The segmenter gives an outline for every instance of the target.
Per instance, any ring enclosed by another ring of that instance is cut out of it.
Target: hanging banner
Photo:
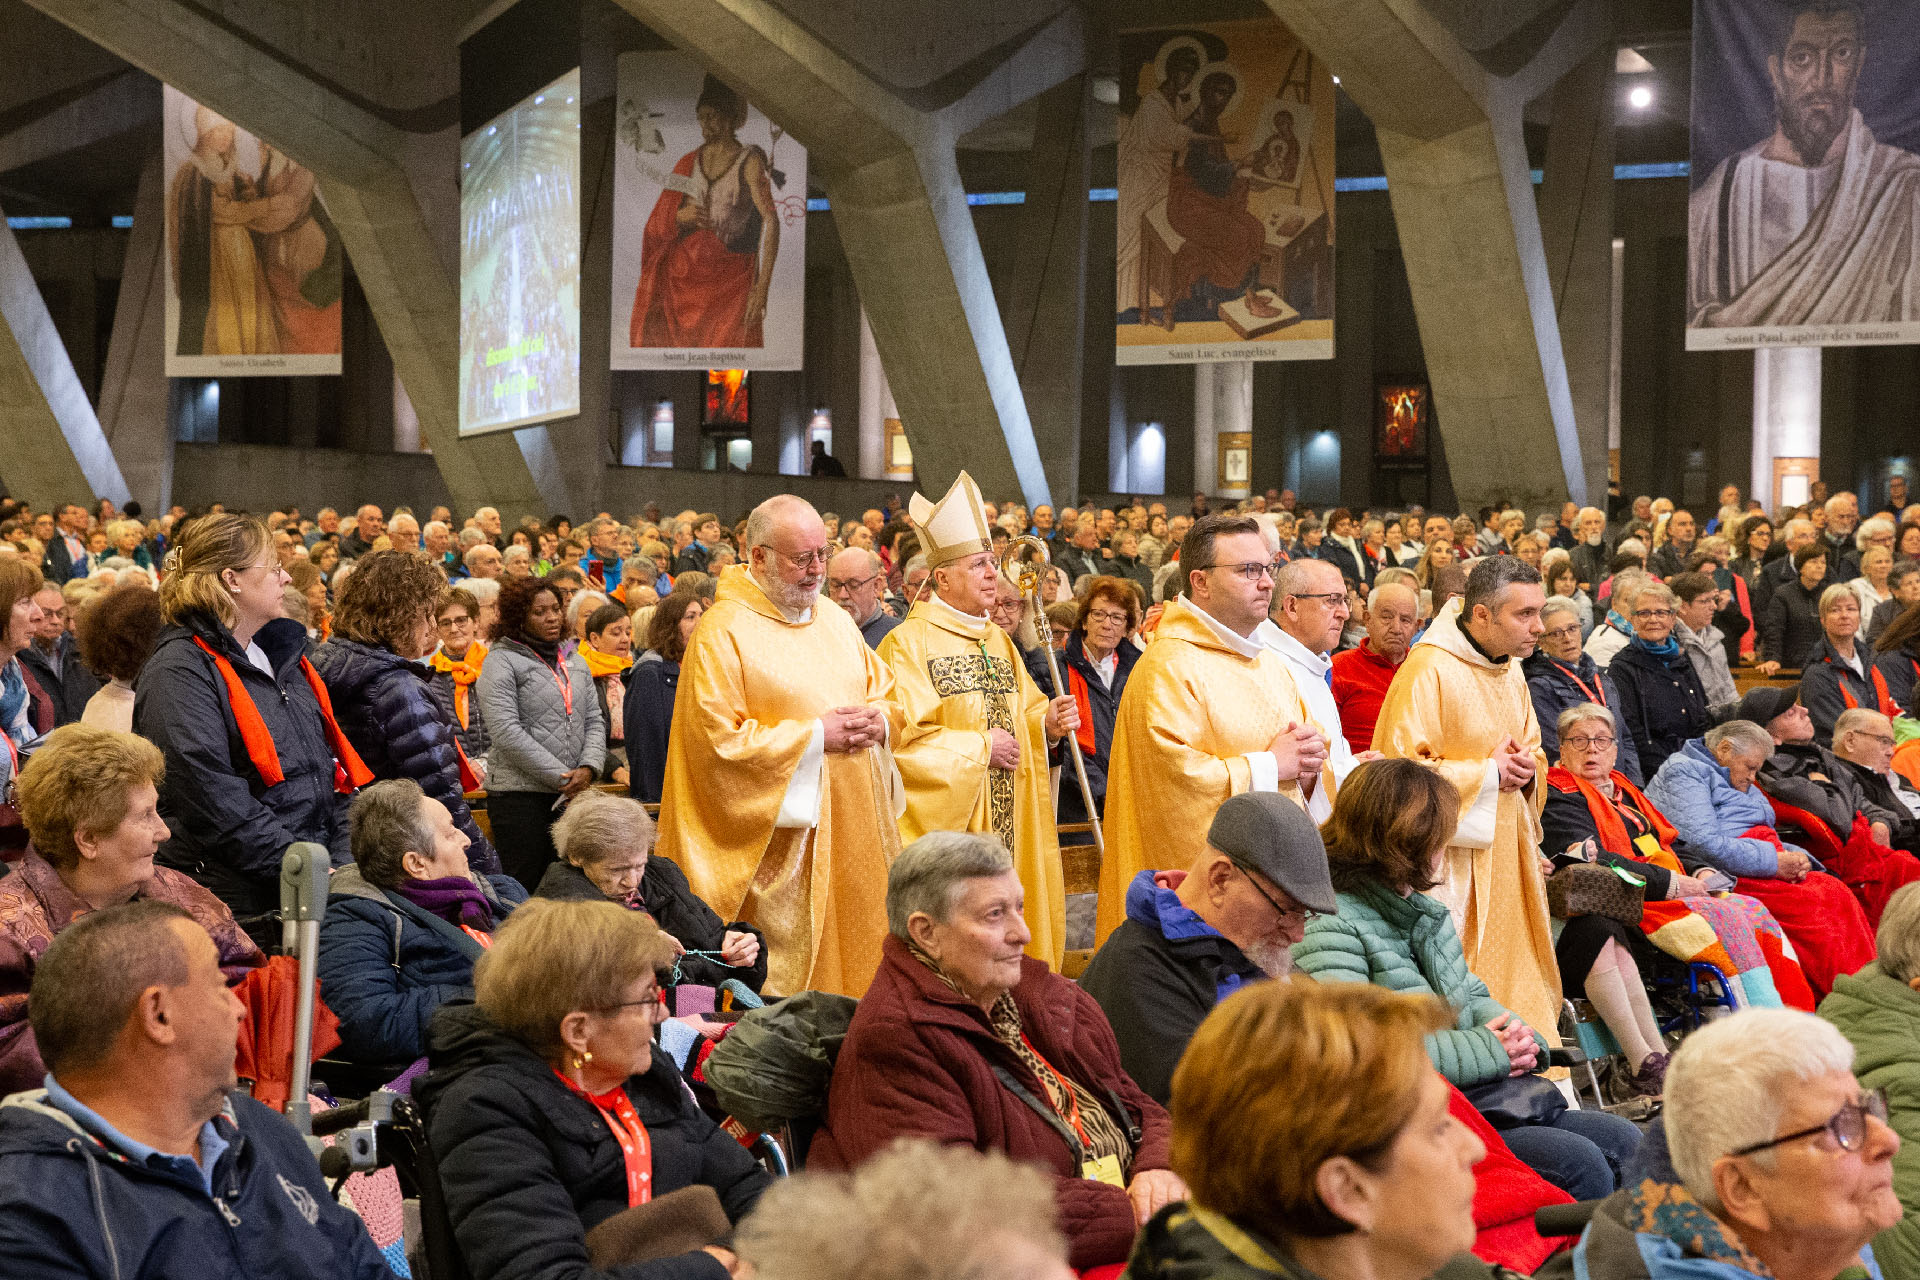
[[[169,377],[335,375],[341,373],[342,252],[339,237],[327,216],[312,173],[267,143],[169,86],[164,89],[167,261],[165,372]]]
[[[1263,19],[1118,32],[1120,63],[1117,228],[1116,362],[1122,365],[1277,359],[1330,359],[1333,353],[1334,94],[1331,73],[1282,23]]]
[[[611,358],[613,369],[694,369],[797,370],[802,367],[807,170],[805,150],[749,103],[682,53],[625,53],[617,60],[617,92]]]
[[[462,435],[512,428],[578,415],[580,402],[579,209],[580,116],[577,67],[462,140],[461,241],[460,430]]]
[[[1920,101],[1911,90],[1920,71],[1920,10],[1906,0],[1694,0],[1687,348],[1865,345],[1920,342],[1920,154]]]

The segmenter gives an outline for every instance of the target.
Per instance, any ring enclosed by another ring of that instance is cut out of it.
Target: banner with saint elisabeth
[[[1329,359],[1333,354],[1334,91],[1330,71],[1281,22],[1259,19],[1119,32],[1120,76],[1117,227],[1116,362],[1123,365],[1261,359]]]
[[[807,174],[805,150],[740,95],[679,52],[621,54],[617,65],[611,359],[613,369],[707,369],[796,370],[802,368]]]
[[[1867,345],[1920,342],[1920,96],[1912,91],[1920,72],[1920,7],[1907,0],[1694,0],[1687,346],[1692,350],[1766,346]]]
[[[342,249],[310,172],[270,145],[169,86],[164,91],[167,262],[165,374],[174,377],[337,375],[341,372]]]

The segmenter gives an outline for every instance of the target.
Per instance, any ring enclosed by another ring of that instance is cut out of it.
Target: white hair
[[[1773,747],[1772,737],[1765,727],[1749,720],[1732,720],[1708,729],[1703,738],[1704,744],[1710,753],[1716,753],[1722,744],[1730,745],[1737,756],[1745,756],[1756,752],[1764,756],[1771,754]]]
[[[444,534],[452,533],[449,527],[444,521],[428,521],[422,529],[423,535],[431,535],[436,532]]]
[[[523,560],[531,561],[532,556],[529,548],[523,544],[514,543],[508,546],[502,553],[502,565]]]
[[[468,578],[458,580],[457,585],[474,597],[477,603],[484,605],[497,603],[502,584],[496,579]]]
[[[1747,1008],[1712,1021],[1687,1037],[1673,1056],[1664,1084],[1664,1122],[1672,1164],[1686,1189],[1711,1213],[1723,1211],[1713,1184],[1712,1168],[1720,1158],[1776,1137],[1789,1099],[1804,1093],[1800,1086],[1823,1076],[1852,1070],[1854,1048],[1833,1025],[1810,1013],[1795,1010]],[[1771,1161],[1772,1152],[1755,1154],[1755,1161]]]
[[[797,514],[800,509],[819,521],[818,511],[803,499],[791,494],[778,494],[756,506],[749,515],[746,525],[744,543],[749,552],[756,547],[769,545],[774,527],[784,517]]]
[[[1617,722],[1611,710],[1600,704],[1592,702],[1581,702],[1569,706],[1560,713],[1556,721],[1556,731],[1562,743],[1571,728],[1585,721],[1594,720],[1606,723],[1610,731],[1617,731]]]
[[[1856,533],[1855,540],[1856,548],[1864,552],[1867,548],[1872,537],[1879,535],[1892,536],[1895,531],[1894,523],[1885,517],[1876,516],[1861,523]]]
[[[1920,974],[1920,889],[1909,883],[1893,894],[1885,905],[1876,936],[1877,960],[1882,973],[1904,984]]]
[[[593,611],[609,602],[608,597],[600,592],[582,590],[575,595],[568,605],[566,623],[570,631],[576,629],[581,618],[590,616]]]
[[[1383,592],[1393,588],[1406,591],[1414,604],[1417,615],[1419,602],[1418,588],[1398,579],[1392,581],[1378,582],[1368,594],[1366,604],[1370,613],[1376,609]]]

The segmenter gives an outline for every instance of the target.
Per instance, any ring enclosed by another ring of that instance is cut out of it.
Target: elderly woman
[[[1828,555],[1824,542],[1817,540],[1792,553],[1795,577],[1775,587],[1765,606],[1760,621],[1760,653],[1763,658],[1786,668],[1800,668],[1821,639],[1819,602],[1827,579]]]
[[[554,837],[560,860],[550,865],[535,891],[536,897],[567,900],[612,901],[650,916],[681,950],[674,966],[679,981],[715,987],[734,978],[758,994],[767,978],[767,959],[762,932],[746,923],[727,924],[692,891],[683,871],[669,859],[650,857],[656,834],[655,823],[638,801],[591,790],[574,801],[554,826]]]
[[[1578,611],[1573,602],[1563,597],[1551,597],[1543,605],[1540,616],[1544,631],[1534,652],[1522,662],[1540,731],[1543,751],[1551,760],[1558,753],[1557,722],[1563,711],[1577,704],[1592,703],[1611,709],[1620,707],[1620,695],[1612,676],[1583,651]],[[1636,786],[1645,783],[1639,756],[1631,737],[1619,741],[1618,767]]]
[[[1022,953],[1031,938],[1023,918],[1023,892],[1009,853],[991,836],[935,831],[911,843],[888,871],[887,928],[881,966],[854,1016],[833,1073],[825,1122],[810,1148],[809,1165],[829,1169],[858,1165],[904,1134],[995,1151],[1049,1171],[1073,1266],[1081,1269],[1125,1260],[1137,1228],[1168,1203],[1186,1197],[1186,1186],[1167,1169],[1168,1117],[1123,1071],[1112,1030],[1098,1005],[1081,988]]]
[[[1166,1208],[1147,1224],[1131,1261],[1130,1275],[1347,1280],[1429,1276],[1475,1245],[1475,1168],[1487,1153],[1482,1140],[1450,1112],[1451,1092],[1427,1060],[1422,1038],[1444,1033],[1450,1019],[1441,1001],[1364,987],[1265,982],[1222,1004],[1201,1026],[1173,1079],[1173,1168],[1190,1186],[1190,1200]]]
[[[466,860],[487,874],[500,871],[499,857],[470,814],[463,794],[481,785],[459,742],[458,721],[432,692],[433,672],[423,661],[436,648],[436,610],[445,582],[424,555],[387,549],[363,556],[336,601],[333,640],[317,649],[313,661],[327,687],[336,716],[349,742],[377,779],[408,778],[446,809],[468,842]]]
[[[182,873],[154,865],[154,854],[169,834],[157,811],[157,787],[165,767],[160,748],[131,734],[78,724],[58,728],[45,739],[17,781],[18,804],[31,844],[11,874],[0,880],[0,1095],[38,1088],[46,1072],[27,1018],[28,995],[37,962],[57,934],[84,914],[134,900],[156,900],[182,907],[209,932],[218,947],[220,964],[231,984],[266,958],[216,897]]]
[[[470,995],[474,963],[491,943],[492,933],[527,894],[510,876],[475,876],[467,859],[468,839],[453,822],[446,806],[408,779],[378,782],[361,792],[351,808],[353,866],[336,871],[330,883],[328,909],[322,922],[319,970],[323,998],[338,1017],[342,1056],[363,1063],[406,1063],[424,1054],[428,1019],[447,1000]]]
[[[1143,605],[1131,582],[1117,577],[1097,576],[1088,581],[1077,606],[1075,623],[1060,657],[1068,692],[1080,706],[1080,729],[1077,735],[1096,809],[1102,812],[1118,705],[1131,671],[1143,651],[1126,641],[1140,625]],[[1074,777],[1063,777],[1059,803],[1059,821],[1064,824],[1086,822],[1085,803]],[[1068,748],[1063,744],[1058,748],[1063,761]]]
[[[1855,1079],[1853,1049],[1835,1028],[1810,1014],[1787,1010],[1746,1010],[1709,1023],[1689,1036],[1673,1057],[1662,1124],[1673,1173],[1660,1170],[1599,1206],[1577,1249],[1576,1272],[1586,1280],[1679,1280],[1693,1278],[1808,1280],[1879,1275],[1869,1241],[1902,1221],[1892,1162],[1901,1143],[1887,1123],[1887,1098]]]
[[[1790,1006],[1810,1010],[1815,1002],[1800,966],[1786,948],[1784,931],[1765,907],[1748,895],[1719,892],[1731,879],[1704,867],[1697,876],[1685,874],[1681,855],[1695,856],[1663,814],[1633,782],[1615,768],[1617,746],[1623,745],[1611,710],[1589,702],[1570,707],[1560,714],[1558,762],[1548,771],[1541,849],[1557,868],[1577,861],[1622,868],[1645,879],[1645,910],[1639,930],[1607,929],[1615,943],[1641,949],[1642,936],[1678,960],[1711,960],[1728,975],[1742,1004],[1764,1007]],[[1578,944],[1579,921],[1569,921],[1555,948],[1563,962],[1563,985],[1572,990],[1583,984],[1565,978],[1568,949]],[[1695,915],[1714,933],[1715,943],[1703,948],[1697,927],[1667,927]]]
[[[1427,1047],[1436,1069],[1478,1105],[1506,1078],[1527,1075],[1546,1066],[1548,1042],[1490,995],[1484,982],[1469,970],[1447,906],[1424,891],[1440,883],[1459,808],[1457,791],[1448,780],[1412,759],[1386,759],[1361,764],[1342,785],[1322,832],[1338,901],[1338,914],[1309,919],[1304,940],[1293,947],[1295,968],[1322,981],[1364,981],[1395,990],[1440,996],[1456,1012],[1449,1026],[1428,1036]],[[1638,1134],[1630,1122],[1604,1113],[1568,1110],[1547,1121],[1506,1129],[1503,1136],[1516,1156],[1576,1199],[1598,1198],[1617,1188],[1620,1173],[1637,1146]]]
[[[1646,787],[1647,797],[1670,822],[1698,860],[1736,879],[1737,892],[1759,899],[1780,923],[1815,993],[1830,991],[1836,975],[1855,971],[1872,959],[1872,936],[1863,909],[1844,883],[1818,869],[1804,849],[1782,842],[1774,828],[1773,806],[1753,783],[1775,747],[1768,730],[1749,720],[1733,720],[1712,729],[1669,758]]]
[[[450,711],[456,738],[472,766],[478,770],[490,747],[490,738],[472,690],[488,651],[479,637],[481,606],[472,592],[464,587],[449,587],[441,593],[435,608],[435,626],[438,643],[428,659],[435,696]]]
[[[1862,614],[1858,596],[1845,585],[1828,586],[1819,597],[1819,615],[1822,637],[1806,654],[1800,688],[1800,699],[1812,716],[1816,737],[1824,746],[1831,743],[1836,721],[1845,710],[1859,706],[1877,710],[1890,717],[1906,713],[1906,707],[1897,703],[1884,674],[1877,669],[1874,648],[1859,636]]]
[[[424,1106],[455,1236],[472,1275],[500,1280],[717,1280],[745,1273],[731,1250],[717,1243],[751,1210],[771,1180],[736,1139],[701,1112],[670,1060],[654,1051],[653,1035],[664,1014],[657,973],[675,962],[672,943],[647,916],[604,902],[534,900],[514,912],[475,969],[475,1002],[449,1005],[436,1016],[429,1036],[432,1071],[414,1090]]]
[[[690,590],[671,592],[660,600],[647,621],[646,649],[634,665],[623,701],[624,735],[629,761],[629,794],[643,802],[658,803],[662,796],[665,764],[680,665],[694,628],[710,601]]]
[[[550,829],[559,800],[570,800],[591,786],[605,758],[606,735],[591,675],[580,656],[561,657],[564,622],[560,590],[547,580],[523,578],[501,588],[499,620],[475,690],[493,743],[488,758],[489,815],[504,868],[527,888],[537,884],[555,855]]]
[[[1138,548],[1141,559],[1153,572],[1158,570],[1171,550],[1166,515],[1154,514],[1148,517],[1146,530],[1139,540]]]
[[[1884,545],[1867,546],[1861,553],[1859,561],[1859,574],[1847,583],[1859,598],[1863,617],[1871,617],[1875,608],[1894,598],[1889,578],[1894,561],[1893,549]]]
[[[137,683],[134,731],[160,745],[168,760],[160,807],[173,832],[159,854],[161,864],[185,870],[227,904],[258,943],[277,946],[280,862],[288,844],[306,840],[329,847],[336,867],[348,861],[347,796],[372,778],[333,716],[325,684],[307,657],[305,628],[284,616],[283,592],[288,583],[264,525],[249,516],[217,514],[194,519],[168,553],[159,604],[168,623]]]
[[[108,680],[87,702],[80,722],[99,728],[131,733],[135,698],[134,682],[154,649],[163,621],[157,592],[148,587],[131,583],[103,593],[80,615],[76,627],[77,650],[82,664]]]
[[[1834,991],[1820,1004],[1819,1015],[1838,1028],[1856,1052],[1852,1069],[1863,1086],[1887,1095],[1890,1125],[1902,1136],[1902,1150],[1894,1157],[1894,1188],[1906,1212],[1901,1223],[1881,1232],[1873,1241],[1875,1260],[1888,1280],[1911,1280],[1920,1274],[1920,1056],[1915,1047],[1920,1041],[1920,886],[1909,885],[1896,892],[1886,905],[1876,936],[1876,961],[1855,974],[1838,977]]]
[[[1615,713],[1620,731],[1632,739],[1646,776],[1654,775],[1665,760],[1688,741],[1703,734],[1712,723],[1707,694],[1692,661],[1673,633],[1679,608],[1672,590],[1660,582],[1650,582],[1636,593],[1630,609],[1634,636],[1612,659],[1607,669],[1620,694]]]
[[[1592,600],[1579,585],[1570,554],[1562,548],[1553,548],[1544,554],[1540,567],[1543,586],[1549,599],[1557,597],[1570,601],[1579,612],[1582,640],[1590,633],[1595,623]]]
[[[1130,529],[1121,529],[1108,541],[1112,554],[1106,565],[1111,575],[1137,585],[1143,600],[1151,595],[1155,566],[1148,565],[1140,554],[1138,534]]]
[[[627,687],[626,674],[632,667],[633,622],[624,605],[607,603],[593,610],[584,624],[584,642],[577,651],[592,677],[606,730],[606,760],[602,767],[602,779],[624,786],[629,784],[628,759],[625,744],[624,700]]]

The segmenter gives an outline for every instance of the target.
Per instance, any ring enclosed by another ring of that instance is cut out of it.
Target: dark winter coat
[[[53,703],[55,726],[79,722],[87,702],[104,682],[83,665],[71,634],[63,634],[55,644],[61,661],[58,675],[50,658],[34,644],[19,652],[18,658]]]
[[[1535,709],[1543,748],[1549,762],[1557,761],[1560,753],[1557,725],[1559,715],[1571,706],[1594,700],[1589,694],[1599,692],[1618,721],[1621,705],[1620,692],[1609,671],[1598,667],[1589,655],[1582,653],[1579,663],[1570,670],[1547,655],[1538,648],[1522,665]],[[1616,723],[1617,755],[1615,767],[1638,786],[1644,786],[1647,777],[1633,736]]]
[[[1097,806],[1103,811],[1119,701],[1131,672],[1143,651],[1124,639],[1115,650],[1118,659],[1110,690],[1100,681],[1084,651],[1084,634],[1076,631],[1068,638],[1065,649],[1060,655],[1063,678],[1076,699],[1084,697],[1086,709],[1090,710],[1094,737],[1094,751],[1082,753],[1088,784]],[[1089,821],[1064,737],[1054,750],[1057,761],[1065,765],[1057,816],[1060,823],[1076,823]],[[1051,677],[1039,686],[1051,690]]]
[[[1870,822],[1887,822],[1891,827],[1907,815],[1878,807],[1867,797],[1855,776],[1844,768],[1830,750],[1813,742],[1776,744],[1755,780],[1762,793],[1819,817],[1827,824],[1836,840],[1843,844],[1849,839],[1855,813],[1863,814]],[[1785,840],[1793,841],[1793,827],[1782,825],[1780,833]]]
[[[1123,1189],[1079,1175],[1077,1156],[1057,1129],[998,1080],[997,1066],[1036,1098],[1046,1097],[1043,1085],[994,1034],[984,1011],[948,986],[895,936],[886,937],[880,969],[859,1005],[834,1067],[825,1122],[809,1149],[809,1165],[831,1170],[856,1166],[904,1135],[995,1151],[1052,1173],[1061,1228],[1069,1240],[1069,1262],[1079,1270],[1126,1259],[1136,1230],[1130,1200]],[[1012,991],[1025,1035],[1046,1062],[1105,1102],[1117,1123],[1141,1129],[1131,1172],[1167,1167],[1171,1129],[1167,1112],[1140,1089],[1123,1069],[1112,1030],[1092,996],[1030,957],[1022,960],[1022,978]]]
[[[212,1167],[212,1195],[201,1177],[158,1165],[138,1165],[94,1138],[36,1089],[0,1103],[0,1270],[18,1280],[52,1277],[190,1277],[220,1280],[391,1280],[391,1273],[359,1216],[336,1203],[303,1141],[287,1120],[251,1098],[233,1094],[215,1125],[230,1144]]]
[[[1551,858],[1561,858],[1569,846],[1591,839],[1599,844],[1601,836],[1583,792],[1565,792],[1548,785],[1541,820],[1542,832],[1541,851]],[[1649,901],[1667,900],[1671,895],[1672,872],[1653,863],[1624,857],[1601,848],[1596,860],[1600,865],[1621,867],[1646,879],[1644,898]],[[1651,824],[1624,795],[1616,793],[1614,803],[1630,837],[1651,828]],[[1675,849],[1676,855],[1685,857],[1681,850]]]
[[[1890,837],[1886,843],[1893,848],[1911,852],[1920,852],[1920,818],[1913,817],[1888,776],[1863,766],[1836,757],[1839,768],[1847,774],[1859,788],[1865,803],[1882,812],[1880,820],[1886,821],[1885,814],[1895,815],[1895,820],[1888,822]]]
[[[1799,692],[1800,701],[1809,710],[1818,742],[1830,745],[1837,720],[1843,712],[1853,707],[1875,709],[1879,707],[1878,688],[1874,679],[1878,662],[1873,647],[1857,636],[1854,643],[1861,669],[1858,673],[1839,654],[1822,631],[1821,639],[1806,657]],[[1897,703],[1890,683],[1887,694]],[[1891,714],[1901,714],[1897,704]],[[1886,681],[1886,674],[1881,672],[1881,682]]]
[[[485,950],[472,936],[395,892],[384,890],[365,880],[357,866],[340,869],[332,878],[326,914],[321,925],[318,971],[322,997],[338,1018],[342,1056],[352,1061],[376,1064],[409,1062],[425,1053],[427,1026],[434,1012],[447,1001],[471,996],[473,967]],[[482,878],[499,923],[527,896],[513,877],[497,875]]]
[[[1126,892],[1126,918],[1101,946],[1079,981],[1082,987],[1099,1004],[1112,1027],[1124,1068],[1142,1090],[1164,1106],[1170,1098],[1172,1074],[1196,1029],[1223,996],[1265,976],[1239,948],[1178,901],[1172,874],[1145,870],[1137,874]],[[1163,884],[1155,879],[1163,874],[1172,882]]]
[[[1620,702],[1615,711],[1619,723],[1617,736],[1632,738],[1642,770],[1656,774],[1661,764],[1691,739],[1703,735],[1713,723],[1705,690],[1683,646],[1670,656],[1656,655],[1634,641],[1615,655],[1607,670],[1619,690]]]
[[[496,851],[474,821],[466,803],[455,745],[457,722],[432,693],[433,673],[425,665],[403,658],[387,649],[338,638],[316,649],[312,661],[327,686],[337,722],[360,757],[377,779],[406,778],[418,783],[427,796],[447,806],[455,825],[470,841],[466,854],[471,868],[489,875],[501,871]]]
[[[335,763],[316,696],[299,665],[307,647],[304,627],[289,618],[271,621],[253,637],[275,671],[270,677],[253,664],[228,629],[212,616],[196,611],[162,633],[137,682],[133,729],[162,748],[167,769],[159,793],[159,811],[172,833],[157,855],[161,864],[185,871],[222,898],[241,922],[279,908],[279,865],[289,844],[306,840],[329,847],[335,867],[349,863],[347,799],[335,790]],[[251,762],[214,660],[193,643],[196,635],[229,660],[273,739],[284,780],[269,789]]]
[[[500,1030],[472,1003],[458,1001],[437,1013],[429,1034],[430,1074],[414,1088],[424,1108],[457,1242],[475,1280],[727,1280],[728,1270],[713,1256],[700,1250],[602,1272],[589,1266],[585,1233],[629,1205],[623,1153],[595,1105],[574,1094],[534,1050]],[[730,1221],[740,1222],[772,1181],[741,1144],[702,1113],[666,1056],[655,1051],[649,1069],[628,1079],[624,1087],[649,1138],[655,1196],[700,1183],[714,1188]]]
[[[428,687],[429,693],[441,710],[443,719],[452,726],[457,739],[471,762],[478,760],[488,755],[491,739],[472,687],[468,689],[468,724],[464,727],[460,726],[455,707],[455,688],[451,674],[434,671]]]
[[[1775,587],[1761,616],[1759,644],[1763,659],[1777,661],[1784,667],[1798,669],[1807,661],[1810,653],[1825,639],[1818,612],[1818,595],[1825,590],[1825,583],[1810,591],[1795,577]]]
[[[759,955],[753,967],[733,968],[704,957],[685,956],[679,960],[680,981],[717,987],[727,979],[737,979],[757,994],[767,978],[768,947],[762,931],[744,922],[727,923],[693,892],[682,869],[665,857],[651,856],[640,881],[641,907],[658,926],[689,950],[720,951],[727,931],[749,932],[762,942]],[[533,895],[548,899],[602,901],[606,897],[580,869],[563,860],[549,864]]]
[[[1877,652],[1874,664],[1886,685],[1890,695],[1903,714],[1920,719],[1920,658],[1912,649],[1904,647],[1896,650]]]
[[[628,673],[628,687],[623,706],[624,732],[629,764],[629,795],[642,802],[659,803],[662,797],[668,741],[680,668],[679,662],[656,658],[650,662],[643,657]]]

